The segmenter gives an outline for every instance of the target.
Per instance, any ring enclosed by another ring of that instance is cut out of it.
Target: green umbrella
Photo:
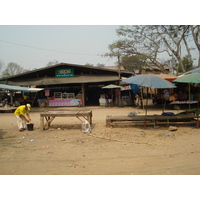
[[[187,83],[200,83],[200,73],[193,73],[191,74],[185,75],[176,79],[177,80],[172,81],[172,82]]]
[[[171,82],[184,83],[188,83],[189,85],[189,102],[190,100],[190,84],[193,83],[200,83],[200,74],[198,71],[197,73],[193,73],[186,75],[183,76],[176,79],[177,80],[175,80]],[[189,104],[189,110],[190,108],[190,102]]]

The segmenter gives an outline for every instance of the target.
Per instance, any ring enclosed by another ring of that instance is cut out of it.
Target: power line
[[[59,53],[63,53],[76,55],[80,55],[93,56],[97,56],[99,55],[93,54],[86,54],[74,53],[62,51],[55,50],[42,48],[40,47],[35,47],[27,45],[17,43],[11,42],[0,40],[0,42],[6,43],[14,45],[26,47],[36,49],[47,51],[55,52]]]

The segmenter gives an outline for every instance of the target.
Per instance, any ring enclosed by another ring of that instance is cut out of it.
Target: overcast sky
[[[133,4],[128,0],[121,2],[103,0],[100,2],[95,2],[91,0],[69,2],[60,0],[54,1],[42,1],[36,0],[29,4],[24,0],[11,0],[2,2],[1,1],[0,24],[0,59],[6,67],[9,62],[14,62],[26,69],[31,69],[45,67],[48,62],[56,60],[60,63],[61,62],[76,64],[84,64],[89,63],[95,65],[99,63],[107,66],[111,66],[115,65],[116,59],[111,59],[100,56],[108,52],[108,46],[118,39],[116,31],[120,24],[133,25],[137,24],[141,25],[152,24],[197,24],[198,18],[198,6],[192,6],[193,0],[191,0],[191,5],[183,4],[179,10],[179,3],[175,4],[174,0],[170,0],[162,7],[159,0],[135,2]],[[192,16],[190,13],[190,5],[192,8]],[[61,24],[59,25],[51,25],[53,24]],[[186,11],[188,15],[185,15]]]
[[[30,69],[44,67],[50,61],[56,60],[60,63],[61,62],[76,64],[83,64],[90,63],[96,66],[98,63],[107,65],[108,66],[114,66],[116,61],[117,60],[103,57],[101,55],[109,52],[108,45],[112,43],[118,39],[116,32],[116,29],[120,26],[114,25],[45,25],[34,25],[8,25],[10,26],[0,25],[0,58],[4,63],[5,67],[10,61],[16,63],[26,69]]]

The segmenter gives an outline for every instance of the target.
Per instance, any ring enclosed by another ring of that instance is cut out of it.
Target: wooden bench
[[[84,121],[79,118],[84,118],[82,119],[87,120],[92,126],[92,110],[66,110],[64,111],[49,111],[41,113],[40,114],[40,130],[42,131],[49,128],[53,120],[57,117],[74,117],[78,118],[82,123]],[[46,120],[46,123],[43,122]]]
[[[130,116],[107,116],[106,119],[106,125],[107,127],[111,126],[126,125],[144,125],[145,128],[146,126],[151,125],[155,126],[162,125],[177,125],[190,124],[195,122],[196,123],[196,127],[198,127],[198,119],[196,115],[192,114],[188,114],[184,115],[176,115],[172,116],[154,115],[145,115],[147,116],[142,115],[129,117]]]

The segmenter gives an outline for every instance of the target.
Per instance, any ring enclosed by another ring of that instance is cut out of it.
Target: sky
[[[100,56],[109,52],[108,46],[118,39],[116,29],[121,25],[140,25],[163,24],[195,24],[195,19],[198,20],[198,7],[199,6],[181,5],[181,10],[176,8],[180,6],[171,0],[165,6],[161,6],[158,0],[135,2],[131,4],[129,0],[125,0],[122,2],[103,0],[101,2],[89,0],[81,1],[74,1],[70,2],[61,0],[53,1],[40,1],[38,0],[32,1],[28,5],[26,0],[9,0],[0,3],[1,7],[0,18],[0,59],[4,64],[5,68],[10,61],[16,63],[22,67],[29,70],[46,66],[48,62],[55,60],[59,62],[84,65],[87,63],[95,65],[100,64],[104,64],[107,66],[114,66],[118,60]],[[192,20],[184,14],[186,10],[190,16],[190,6],[192,6]],[[164,14],[164,11],[170,11],[170,15]]]
[[[106,53],[109,52],[108,45],[112,43],[118,39],[116,32],[118,25],[0,25],[0,61],[1,59],[6,67],[9,62],[16,63],[26,69],[31,69],[45,67],[48,62],[56,60],[60,63],[60,62],[83,65],[87,63],[92,64],[95,66],[99,63],[108,66],[114,66],[116,61],[117,60],[101,56]]]

